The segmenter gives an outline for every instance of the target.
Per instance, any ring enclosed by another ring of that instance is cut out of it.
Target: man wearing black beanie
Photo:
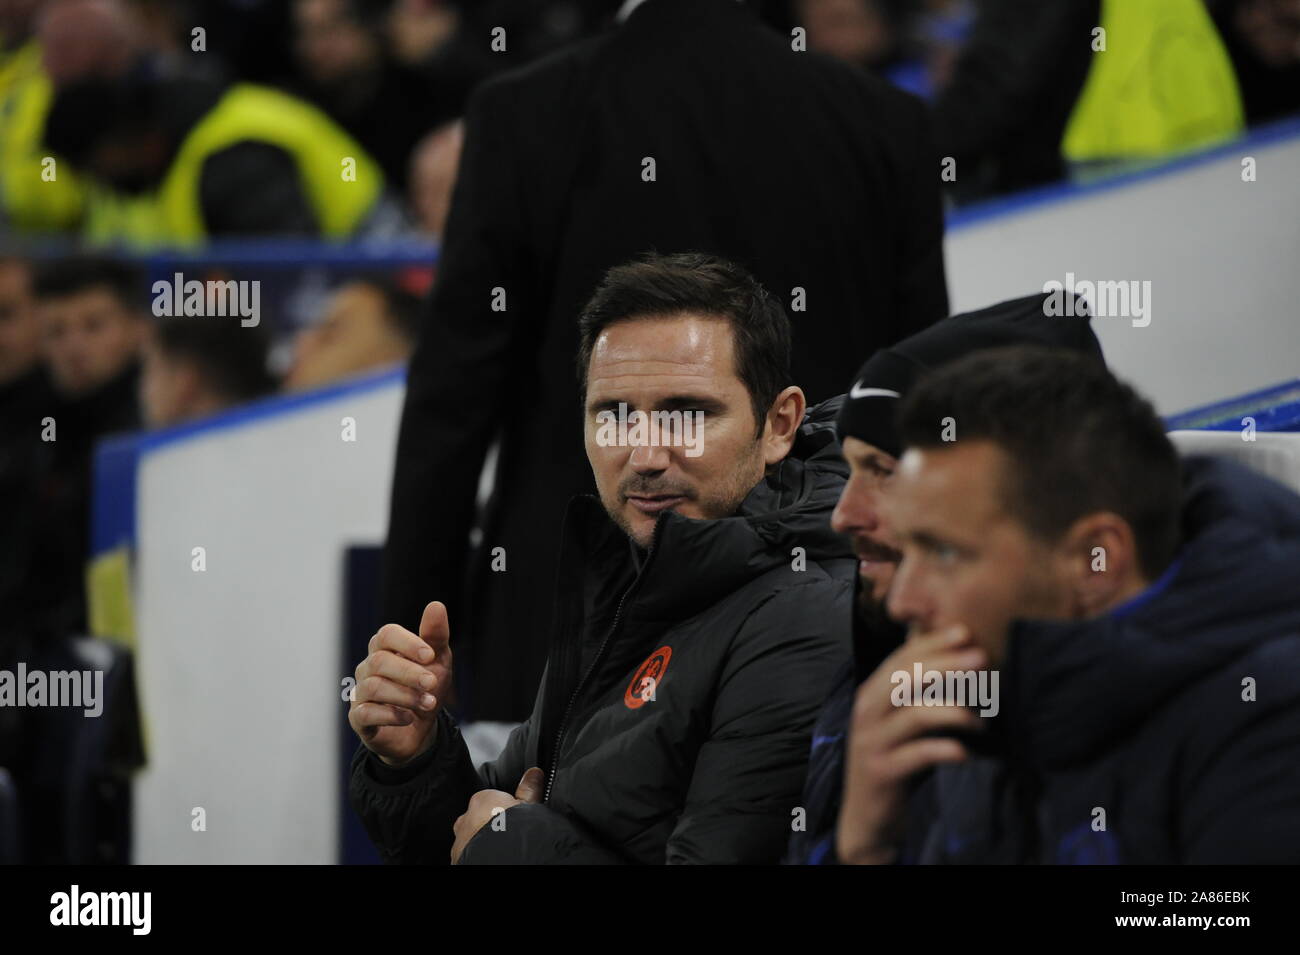
[[[797,864],[832,864],[835,860],[835,829],[842,789],[845,739],[856,688],[905,637],[905,628],[888,617],[883,606],[900,557],[880,523],[878,503],[903,449],[896,422],[898,405],[925,372],[977,350],[1017,344],[1038,344],[1073,349],[1104,364],[1102,351],[1090,324],[1086,303],[1078,299],[1072,316],[1046,314],[1047,293],[1040,293],[949,317],[889,348],[878,351],[861,367],[845,396],[835,424],[851,472],[832,517],[832,528],[849,537],[859,561],[852,628],[854,659],[835,684],[814,730],[804,800],[807,828],[792,835],[786,862]]]

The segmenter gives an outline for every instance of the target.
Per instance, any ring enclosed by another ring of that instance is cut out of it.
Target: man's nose
[[[629,462],[630,466],[634,472],[639,473],[661,472],[669,468],[671,460],[671,453],[667,447],[651,445],[647,443],[633,446]]]
[[[860,478],[851,478],[844,487],[832,515],[831,523],[833,530],[840,534],[869,533],[876,531],[879,521],[875,495]]]

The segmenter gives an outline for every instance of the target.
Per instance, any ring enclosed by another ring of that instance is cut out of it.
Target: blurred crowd
[[[0,669],[36,641],[89,632],[85,583],[95,446],[113,433],[181,425],[277,392],[309,389],[407,361],[416,346],[431,275],[355,269],[326,283],[302,316],[271,315],[256,328],[230,318],[151,315],[149,254],[227,239],[294,237],[316,240],[405,239],[441,243],[451,211],[473,99],[488,80],[600,35],[625,19],[638,0],[0,0],[0,525]],[[1247,129],[1300,111],[1300,0],[1166,0],[1158,5],[1114,0],[762,0],[747,5],[794,46],[877,76],[925,101],[933,152],[953,173],[934,168],[948,204],[967,203],[1061,180],[1128,170],[1231,140]],[[561,292],[587,291],[600,256],[586,249],[567,258],[575,276],[569,288],[547,273],[538,301],[569,317]],[[520,156],[481,176],[479,191],[463,199],[465,223],[499,184],[518,185],[508,165]],[[539,230],[518,274],[536,279],[549,238]],[[0,721],[0,766],[23,763],[4,748],[18,736]],[[931,322],[947,312],[937,251],[938,285]],[[485,273],[507,253],[485,241]],[[892,223],[871,223],[893,249]],[[800,238],[780,227],[773,246]],[[205,267],[203,278],[230,279],[234,275]],[[827,272],[849,271],[825,254]]]
[[[259,328],[242,328],[229,319],[150,318],[148,280],[135,253],[229,237],[442,237],[458,172],[468,103],[486,80],[616,27],[636,0],[0,0],[0,471],[7,528],[0,565],[5,627],[24,634],[80,632],[86,625],[82,588],[94,443],[115,432],[178,424],[279,390],[311,388],[410,357],[430,273],[410,282],[389,272],[327,283],[296,316],[275,315]],[[1169,0],[1159,6],[1080,0],[763,0],[748,5],[791,44],[877,75],[926,101],[935,151],[957,171],[940,179],[948,202],[965,202],[1061,179],[1079,170],[1130,167],[1228,139],[1246,127],[1300,110],[1300,0]],[[57,441],[27,427],[34,408],[57,429]],[[110,246],[122,257],[87,257],[74,250]]]
[[[12,671],[17,664],[68,666],[61,656],[84,635],[115,637],[130,646],[132,631],[115,620],[104,623],[91,580],[93,498],[98,446],[111,436],[178,426],[275,393],[317,388],[360,373],[401,365],[413,346],[422,298],[399,274],[355,274],[332,287],[321,301],[319,320],[288,338],[284,360],[272,361],[274,321],[246,328],[239,317],[156,316],[150,313],[147,274],[125,258],[84,255],[35,262],[22,256],[0,256],[0,560],[0,669]],[[120,836],[80,851],[59,822],[76,760],[62,761],[71,737],[43,712],[0,707],[0,764],[23,781],[27,816],[41,821],[23,855],[31,861],[59,861],[118,860],[126,844]],[[110,794],[122,793],[122,774],[141,760],[131,715],[109,749],[112,762],[102,783]],[[109,819],[125,819],[118,795],[99,799]],[[121,822],[95,823],[93,811],[77,824],[113,827]],[[126,582],[106,599],[130,594]],[[46,762],[56,778],[42,782]],[[129,702],[118,711],[134,713]]]
[[[111,434],[179,425],[273,393],[319,387],[359,373],[402,363],[413,345],[421,298],[388,275],[359,276],[340,283],[325,299],[320,320],[292,338],[284,373],[272,374],[272,335],[266,326],[244,327],[239,317],[153,317],[141,304],[147,301],[145,275],[125,260],[93,256],[61,259],[38,266],[23,258],[0,258],[0,481],[6,530],[0,555],[1,625],[12,640],[84,632],[87,625],[83,581],[86,560],[93,456],[96,443]]]
[[[473,91],[488,78],[608,29],[628,4],[614,0],[289,0],[0,0],[0,220],[13,232],[143,246],[194,245],[212,237],[291,234],[330,237],[442,233],[458,162],[461,118]],[[1085,0],[760,0],[757,13],[796,44],[878,74],[929,101],[939,155],[954,158],[959,173],[947,182],[951,199],[965,201],[1058,179],[1079,163],[1147,161],[1214,142],[1300,107],[1300,6],[1293,0],[1175,0],[1154,6]],[[1122,40],[1123,51],[1101,62],[1096,55]]]

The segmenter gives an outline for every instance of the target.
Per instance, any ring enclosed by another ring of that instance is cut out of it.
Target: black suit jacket
[[[576,315],[606,269],[650,249],[717,253],[747,266],[789,309],[795,287],[804,288],[806,311],[793,311],[795,380],[814,402],[839,393],[868,354],[946,315],[939,166],[920,102],[847,65],[791,48],[791,38],[773,32],[734,0],[648,0],[620,27],[480,86],[468,108],[466,140],[436,286],[411,365],[398,449],[385,568],[384,618],[414,629],[429,599],[448,603],[460,705],[474,719],[522,719],[529,713],[546,653],[560,526],[567,497],[594,486],[583,448],[576,364]],[[476,491],[486,450],[498,434],[502,440],[494,496],[483,518],[481,546],[469,547]],[[655,159],[656,181],[642,181],[643,158]],[[492,569],[493,551],[504,547],[505,571]],[[504,289],[505,310],[493,310],[495,289]]]

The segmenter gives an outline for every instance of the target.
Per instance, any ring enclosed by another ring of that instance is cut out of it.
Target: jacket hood
[[[843,396],[836,396],[808,410],[788,456],[751,490],[734,516],[711,520],[694,519],[666,511],[656,523],[653,541],[632,606],[639,615],[660,620],[681,619],[700,611],[744,583],[780,565],[790,566],[802,558],[809,565],[829,559],[853,559],[848,540],[830,529],[831,514],[849,474],[833,426]],[[609,518],[597,497],[583,496],[571,502],[568,520],[580,525],[587,553],[597,560],[631,558],[628,537]]]
[[[1064,766],[1086,758],[1136,726],[1188,686],[1215,673],[1271,641],[1300,632],[1300,498],[1282,485],[1227,460],[1191,456],[1184,461],[1183,546],[1171,567],[1142,594],[1103,617],[1067,623],[1018,622],[1009,637],[1002,692],[1001,731],[1010,733],[1012,747],[1045,768]]]

